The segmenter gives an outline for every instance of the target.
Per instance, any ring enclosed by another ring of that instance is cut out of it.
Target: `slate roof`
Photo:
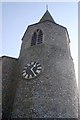
[[[46,11],[42,17],[39,22],[43,22],[49,20],[47,21],[55,22],[48,10],[46,10]]]

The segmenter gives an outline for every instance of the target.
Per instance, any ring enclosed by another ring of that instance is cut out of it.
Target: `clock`
[[[26,79],[30,79],[34,78],[39,74],[40,74],[42,68],[40,63],[38,62],[32,62],[28,64],[24,67],[22,74],[22,76]]]

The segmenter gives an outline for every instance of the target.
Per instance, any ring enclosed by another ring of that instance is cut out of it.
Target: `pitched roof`
[[[49,20],[47,21],[55,22],[48,10],[46,10],[46,11],[42,17],[39,22],[43,22]]]

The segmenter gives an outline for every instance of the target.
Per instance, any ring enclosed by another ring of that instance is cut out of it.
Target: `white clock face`
[[[31,63],[26,65],[23,70],[22,75],[25,79],[31,79],[35,77],[39,74],[40,74],[42,68],[41,67],[40,63],[36,62],[31,62]]]

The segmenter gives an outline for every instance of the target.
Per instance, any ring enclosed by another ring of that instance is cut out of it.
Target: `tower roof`
[[[47,21],[55,22],[48,10],[46,10],[46,11],[42,17],[39,22],[43,22],[49,20]]]

